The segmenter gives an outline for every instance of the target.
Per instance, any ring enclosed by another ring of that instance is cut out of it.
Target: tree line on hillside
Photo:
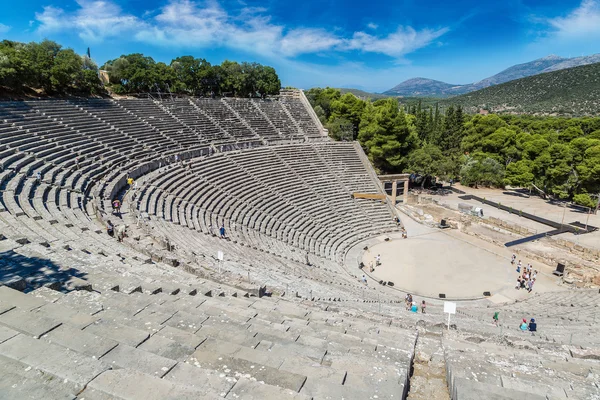
[[[42,91],[46,94],[64,94],[68,93],[87,94],[98,94],[104,91],[98,75],[98,67],[87,54],[83,56],[78,55],[71,49],[66,49],[54,41],[46,40],[39,42],[23,43],[14,41],[4,40],[0,42],[0,86],[16,93],[20,93],[29,89],[34,89]]]
[[[155,92],[168,92],[191,95],[227,95],[241,97],[252,97],[278,94],[282,84],[274,68],[256,63],[225,61],[219,65],[212,65],[204,59],[191,56],[183,56],[173,59],[168,65],[162,62],[157,62],[151,57],[138,53],[126,55],[106,62],[100,69],[108,71],[109,77],[108,87],[115,93],[120,94]],[[77,54],[71,49],[66,49],[54,41],[46,40],[39,42],[23,43],[14,41],[4,40],[0,43],[0,86],[14,93],[21,93],[36,89],[40,94],[53,95],[73,94],[82,95],[94,95],[107,93],[99,77],[99,68],[93,61],[88,53],[82,56]]]
[[[480,90],[440,101],[440,104],[449,105],[460,105],[467,110],[475,112],[482,108],[489,109],[496,113],[523,113],[547,115],[576,116],[588,116],[600,115],[600,62],[531,76],[488,87]]]
[[[202,96],[215,95],[229,95],[239,97],[261,97],[278,94],[281,87],[281,83],[274,68],[256,63],[225,61],[219,65],[212,65],[204,59],[187,56],[176,57],[168,64],[161,62],[156,62],[152,58],[139,53],[120,56],[104,64],[102,68],[108,71],[112,90],[118,94],[148,92],[168,92]]]
[[[500,187],[508,186],[528,188],[559,199],[569,199],[590,208],[597,205],[597,197],[600,192],[600,118],[575,118],[502,115],[466,115],[460,106],[450,105],[442,111],[437,105],[424,107],[419,103],[411,105],[399,105],[398,100],[391,98],[374,101],[363,101],[349,93],[342,95],[338,90],[330,88],[313,88],[306,93],[317,115],[328,130],[331,137],[337,140],[358,140],[376,169],[383,173],[414,173],[423,176],[434,176],[444,180],[460,180],[464,185]]]

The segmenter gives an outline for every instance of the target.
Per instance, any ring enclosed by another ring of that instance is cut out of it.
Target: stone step
[[[22,333],[38,338],[61,325],[62,323],[52,318],[47,318],[39,314],[32,312],[25,311],[15,308],[0,315],[0,324]]]
[[[92,334],[73,327],[66,324],[64,324],[44,335],[41,339],[70,349],[75,351],[93,357],[91,358],[99,359],[117,346],[119,343],[111,339]]]
[[[174,367],[177,362],[175,360],[167,358],[136,348],[121,343],[102,357],[102,361],[114,368],[118,367],[123,368],[130,368],[154,376],[161,377],[167,373],[170,369]]]
[[[73,385],[77,393],[83,389],[89,382],[108,368],[105,364],[88,356],[73,351],[41,340],[34,339],[21,333],[0,344],[0,355],[22,363],[56,377]]]
[[[206,338],[201,337],[192,333],[182,330],[166,325],[152,336],[159,336],[176,342],[183,346],[185,346],[196,349]]]
[[[164,337],[155,333],[147,340],[141,344],[138,348],[145,351],[167,358],[177,361],[183,361],[190,357],[189,356],[195,352],[195,348]]]
[[[215,393],[222,397],[226,396],[239,378],[234,377],[233,375],[229,376],[220,371],[207,369],[191,364],[180,362],[163,377],[163,379],[179,384],[185,385],[190,387],[210,393]]]
[[[52,303],[48,303],[43,306],[31,312],[34,315],[49,317],[57,321],[82,329],[100,319],[99,315],[97,314],[93,316],[88,314],[82,313],[60,304]]]
[[[138,346],[150,337],[150,333],[111,321],[99,320],[85,328],[84,331],[85,332],[99,336],[112,339],[118,342],[132,347],[136,347]]]
[[[244,375],[248,374],[250,378],[254,378],[258,381],[263,381],[268,384],[290,389],[297,392],[301,389],[306,380],[306,376],[301,375],[285,371],[281,371],[275,368],[246,360],[237,358],[226,354],[209,351],[204,351],[200,345],[199,349],[186,361],[192,364],[198,363],[202,368],[209,368],[226,374],[235,376],[238,374]]]
[[[42,306],[46,304],[46,301],[42,299],[34,297],[10,288],[6,286],[0,286],[0,304],[1,304],[19,307],[21,310],[29,311]]]
[[[484,398],[491,400],[544,400],[548,398],[542,395],[538,395],[506,388],[462,378],[455,378],[452,391],[452,399],[469,400],[479,400]]]
[[[0,355],[0,398],[9,400],[26,399],[46,399],[69,400],[75,399],[78,391],[78,387],[70,383],[55,378],[55,376],[48,374],[18,361]]]
[[[211,393],[206,390],[198,389],[179,384],[134,370],[128,369],[120,369],[116,370],[109,370],[101,374],[91,381],[85,391],[79,395],[80,398],[88,398],[85,393],[94,390],[107,394],[111,398],[131,400],[139,399],[150,400],[195,400],[199,399],[214,400],[221,398],[218,394]]]
[[[262,400],[266,399],[299,400],[310,400],[314,397],[292,391],[293,390],[282,388],[255,381],[242,377],[236,383],[226,397],[226,399]]]

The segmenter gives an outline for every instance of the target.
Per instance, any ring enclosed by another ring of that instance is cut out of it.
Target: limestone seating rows
[[[329,170],[327,164],[319,155],[319,148],[308,146],[276,146],[220,156],[214,156],[198,162],[193,162],[187,169],[177,166],[167,173],[161,172],[156,175],[156,180],[147,182],[140,195],[141,212],[147,212],[204,232],[216,231],[222,223],[228,224],[227,230],[235,240],[251,243],[250,239],[244,240],[244,230],[249,229],[322,256],[334,259],[350,244],[361,238],[393,229],[391,214],[382,204],[359,203],[352,199],[347,187],[335,185],[338,177]],[[376,187],[371,181],[370,188],[363,186],[363,190],[377,191]],[[243,235],[239,238],[235,236],[239,232]],[[351,146],[344,150],[354,151]]]
[[[250,298],[221,297],[211,298],[177,294],[134,292],[129,295],[109,289],[100,293],[80,291],[61,293],[43,287],[26,296],[6,287],[0,287],[0,364],[19,363],[43,372],[61,379],[45,390],[67,391],[88,399],[88,388],[99,392],[90,393],[91,398],[113,396],[133,397],[124,380],[134,374],[138,387],[177,390],[170,396],[183,396],[187,390],[203,398],[234,397],[244,390],[255,394],[263,392],[270,398],[321,398],[341,392],[349,399],[365,399],[375,394],[382,398],[401,398],[405,391],[415,335],[409,331],[403,332],[373,323],[287,302]],[[14,391],[26,390],[41,383],[31,380]],[[74,372],[68,365],[74,361],[83,367]],[[165,382],[178,383],[176,389]],[[252,384],[256,379],[265,385]],[[46,357],[35,358],[36,353]]]
[[[589,360],[571,357],[569,350],[552,346],[547,348],[543,345],[535,346],[528,342],[529,336],[523,340],[511,342],[509,346],[505,343],[493,343],[480,336],[472,336],[459,333],[445,334],[442,340],[446,364],[448,385],[453,399],[475,399],[479,398],[496,399],[596,399],[600,398],[600,366],[597,360]]]
[[[467,310],[460,312],[473,319],[489,322],[495,310],[500,312],[500,325],[506,329],[516,329],[523,319],[535,318],[540,326],[539,339],[557,343],[596,347],[598,343],[595,334],[600,326],[600,316],[597,311],[600,306],[600,295],[597,290],[579,290],[555,292],[535,293],[535,289],[529,298],[519,301],[493,307],[471,307]],[[577,330],[570,327],[576,326]],[[490,331],[495,331],[490,326]]]
[[[287,112],[290,117],[297,121],[300,127],[306,134],[309,137],[317,138],[321,136],[318,129],[302,103],[297,99],[287,97],[283,97],[281,101],[282,105]]]

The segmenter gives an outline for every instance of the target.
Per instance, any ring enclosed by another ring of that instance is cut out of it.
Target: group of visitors
[[[527,323],[527,319],[523,318],[519,328],[522,332],[528,332],[526,331],[532,332],[536,332],[537,330],[537,323],[536,323],[534,318],[531,318],[529,323]]]
[[[405,297],[406,310],[415,313],[419,312],[419,308],[416,301],[414,301],[412,294],[408,293],[407,293]],[[426,301],[422,300],[420,307],[421,311],[421,313],[425,314],[426,312]]]
[[[375,263],[374,265],[372,260],[369,264],[369,270],[370,272],[374,272],[375,271],[375,267],[381,266],[381,258],[380,254],[377,254],[377,256],[375,256]]]
[[[397,215],[396,214],[393,218],[393,219],[397,226],[401,226],[401,227],[402,238],[405,239],[407,238],[407,233],[405,227],[401,225],[401,221]]]
[[[532,332],[532,333],[537,331],[537,324],[534,318],[531,318],[529,323],[527,323],[527,319],[523,318],[521,323],[519,325],[519,329],[523,332],[528,332],[526,331]],[[497,326],[498,326],[499,320],[499,311],[495,311],[493,315],[493,323]]]
[[[538,272],[537,270],[533,270],[533,266],[529,263],[523,269],[521,260],[519,260],[517,264],[516,271],[519,274],[517,278],[517,283],[515,287],[516,290],[524,289],[531,293],[537,277]],[[512,254],[511,264],[515,266],[516,258],[516,254]]]

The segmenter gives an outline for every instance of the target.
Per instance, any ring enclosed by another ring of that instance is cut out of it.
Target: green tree
[[[50,79],[53,90],[60,92],[65,92],[74,87],[78,82],[83,71],[83,59],[71,49],[66,50],[61,50],[57,53],[52,67],[50,70]]]

